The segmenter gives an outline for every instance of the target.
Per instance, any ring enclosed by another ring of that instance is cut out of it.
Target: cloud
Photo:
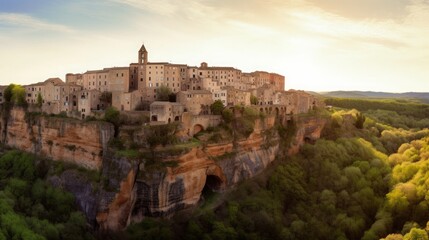
[[[220,11],[214,7],[210,6],[207,1],[197,0],[183,0],[179,1],[171,0],[159,0],[155,1],[149,0],[109,0],[112,2],[128,6],[138,10],[144,11],[144,12],[160,16],[165,20],[165,18],[171,19],[175,19],[175,21],[181,20],[196,21],[192,23],[203,22],[208,22],[221,19],[224,13]]]
[[[341,0],[342,1],[335,0],[306,0],[315,6],[320,8],[328,12],[351,19],[359,20],[368,19],[375,19],[380,20],[387,19],[400,20],[404,17],[408,15],[407,6],[411,5],[414,1],[410,0]]]
[[[177,8],[177,6],[172,1],[166,0],[150,1],[152,0],[111,0],[114,2],[127,5],[138,9],[158,14],[163,15],[170,15],[176,12]]]
[[[37,31],[51,31],[55,32],[68,33],[73,32],[73,29],[63,25],[51,23],[42,20],[25,14],[11,13],[0,13],[0,25],[26,28]]]

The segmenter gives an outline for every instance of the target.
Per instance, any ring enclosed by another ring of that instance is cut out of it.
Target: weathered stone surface
[[[325,125],[327,120],[323,118],[313,117],[304,117],[306,118],[301,118],[297,120],[297,131],[294,138],[292,142],[292,146],[288,149],[288,154],[291,155],[298,153],[300,148],[306,141],[313,142],[320,138],[320,136]]]
[[[99,199],[98,185],[91,182],[86,176],[79,172],[75,170],[66,170],[59,176],[54,176],[49,179],[49,182],[56,187],[60,187],[73,194],[76,202],[80,210],[85,214],[88,221],[91,225],[96,226],[96,215],[98,211]]]
[[[100,229],[105,230],[118,230],[127,226],[129,220],[129,216],[131,212],[131,208],[134,203],[135,197],[134,185],[138,169],[138,161],[132,160],[122,157],[109,156],[111,157],[105,157],[103,161],[102,174],[102,191],[100,191],[100,200],[98,208],[98,212],[96,218]]]
[[[264,170],[276,157],[280,150],[278,133],[269,136],[269,145],[265,131],[273,127],[276,119],[271,116],[256,121],[254,131],[248,138],[228,143],[216,144],[197,147],[182,155],[170,157],[163,157],[156,161],[176,161],[178,166],[149,171],[141,162],[113,156],[107,150],[107,142],[113,135],[113,126],[107,123],[97,122],[84,123],[77,120],[42,117],[36,117],[32,119],[26,119],[23,111],[13,110],[5,127],[0,130],[6,130],[6,143],[14,147],[49,157],[55,160],[60,159],[73,162],[86,168],[97,169],[101,170],[101,182],[92,184],[86,177],[75,171],[66,171],[59,176],[49,179],[54,185],[61,186],[75,195],[77,204],[86,215],[90,223],[102,230],[119,230],[124,228],[132,222],[140,222],[145,216],[164,217],[170,216],[179,210],[197,204],[206,185],[216,191],[222,191],[245,179],[251,178]],[[297,130],[288,153],[295,154],[306,141],[311,142],[319,138],[326,121],[316,117],[307,117],[296,120]]]
[[[73,162],[83,167],[91,169],[97,169],[101,167],[102,158],[108,147],[108,141],[114,136],[114,129],[112,124],[105,122],[83,122],[79,120],[40,116],[26,117],[25,111],[21,109],[12,109],[9,116],[4,140],[7,145],[26,151],[45,156],[54,160],[61,160]],[[3,126],[7,123],[2,123]]]

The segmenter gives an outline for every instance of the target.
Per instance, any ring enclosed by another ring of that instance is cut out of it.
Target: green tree
[[[252,105],[258,105],[259,100],[258,97],[257,97],[253,95],[250,96],[250,101]]]
[[[364,123],[366,119],[366,117],[361,113],[357,113],[356,116],[356,120],[355,124],[356,128],[361,129],[363,129]]]
[[[404,240],[429,240],[428,235],[425,230],[416,228],[412,228],[411,231],[404,236]]]
[[[113,124],[115,128],[115,136],[117,135],[119,131],[120,121],[120,113],[117,109],[113,107],[110,107],[106,109],[105,113],[104,120]]]
[[[157,101],[169,101],[169,97],[172,92],[170,88],[166,86],[162,85],[156,90]]]
[[[169,96],[169,100],[168,98],[169,102],[176,102],[177,97],[175,93],[170,93]]]
[[[12,99],[15,104],[19,106],[26,106],[27,103],[25,97],[25,88],[19,85],[15,85],[12,90]]]
[[[5,102],[10,102],[12,101],[13,91],[12,91],[15,86],[15,84],[10,84],[4,91],[4,98]]]
[[[27,104],[25,97],[25,88],[19,85],[14,84],[10,84],[4,91],[4,98],[6,103],[10,103],[15,104],[18,106],[26,106]]]
[[[216,100],[210,107],[211,113],[215,115],[221,115],[223,110],[224,110],[224,106],[221,100]]]
[[[43,101],[43,99],[41,93],[39,92],[37,96],[37,105],[38,107],[42,107]]]
[[[232,110],[228,109],[224,109],[222,112],[222,117],[225,122],[226,123],[228,123],[232,122],[232,121],[234,117]]]
[[[110,105],[112,102],[112,93],[110,92],[103,92],[100,97],[100,101],[101,101],[107,104],[108,105]]]

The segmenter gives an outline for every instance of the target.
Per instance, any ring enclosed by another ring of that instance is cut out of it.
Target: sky
[[[43,81],[51,77],[59,77],[65,81],[65,73],[76,73],[116,66],[125,66],[137,61],[137,51],[144,42],[151,62],[163,61],[197,66],[204,61],[211,66],[231,66],[246,72],[261,70],[279,73],[286,77],[286,89],[299,89],[317,91],[348,90],[360,90],[398,92],[429,92],[429,0],[222,0],[58,0],[0,0],[0,86],[11,83],[26,84]]]

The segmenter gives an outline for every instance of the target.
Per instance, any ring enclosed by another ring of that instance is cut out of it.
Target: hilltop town
[[[260,71],[245,73],[233,67],[212,67],[203,61],[199,67],[165,62],[148,62],[148,52],[143,44],[138,51],[138,62],[125,67],[115,67],[98,70],[91,70],[84,73],[68,73],[65,77],[65,82],[59,78],[50,78],[45,81],[31,84],[25,86],[26,101],[31,105],[39,104],[43,112],[50,114],[65,114],[70,117],[81,119],[91,117],[102,116],[104,110],[111,106],[122,112],[139,111],[150,111],[149,122],[159,124],[182,121],[183,114],[194,116],[208,116],[212,114],[210,107],[215,101],[220,101],[226,108],[239,105],[246,106],[251,106],[264,113],[283,114],[295,114],[304,113],[318,104],[317,98],[303,91],[285,90],[285,77],[279,74]],[[1,86],[0,91],[0,103],[3,102],[3,92],[6,86]]]

